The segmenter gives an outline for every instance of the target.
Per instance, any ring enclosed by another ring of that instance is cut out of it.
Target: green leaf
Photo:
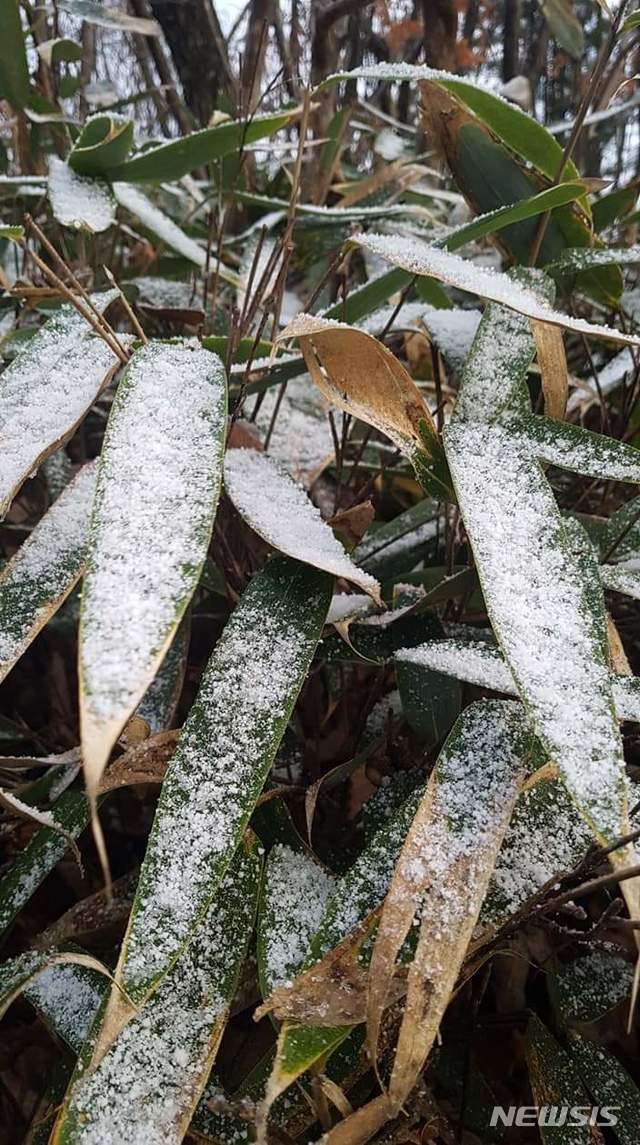
[[[575,60],[580,60],[584,50],[584,33],[582,25],[572,7],[571,0],[537,0],[543,13],[552,36],[563,49]]]
[[[207,551],[220,490],[226,419],[226,381],[222,362],[208,351],[190,345],[153,342],[137,350],[130,361],[113,403],[100,460],[82,603],[79,643],[81,723],[84,771],[88,789],[94,794],[115,740],[156,674],[196,587]]]
[[[109,228],[115,220],[116,204],[113,194],[108,184],[100,177],[87,177],[79,175],[67,164],[55,156],[50,156],[49,161],[48,192],[52,210],[55,218],[61,225],[75,229],[84,229],[92,233],[99,233]]]
[[[258,918],[257,947],[258,971],[262,994],[265,998],[277,987],[290,983],[298,973],[311,940],[319,925],[327,900],[333,889],[335,881],[313,857],[302,850],[297,851],[278,843],[270,852],[267,862]]]
[[[624,248],[608,247],[592,249],[582,248],[570,248],[566,250],[557,258],[545,265],[545,270],[550,273],[557,274],[564,274],[575,273],[593,268],[614,265],[624,266],[640,264],[640,246],[633,246]]]
[[[526,1053],[534,1104],[539,1107],[560,1107],[558,1114],[562,1117],[562,1111],[568,1107],[570,1118],[573,1107],[587,1108],[586,1123],[590,1109],[590,1105],[572,1057],[562,1049],[543,1024],[535,1015],[529,1019],[527,1034]],[[592,1145],[593,1140],[592,1131],[588,1123],[580,1124],[572,1120],[570,1129],[567,1125],[556,1126],[538,1121],[540,1137],[544,1145],[564,1145],[569,1141],[574,1145]]]
[[[96,1008],[99,996],[103,993],[109,972],[97,959],[85,953],[75,946],[60,949],[28,951],[0,965],[0,1016],[4,1015],[7,1009],[16,998],[24,994],[32,1000],[37,999],[37,1008],[49,1015],[55,1012],[55,995],[57,990],[61,1009],[66,1005],[63,995],[66,984],[72,982],[67,973],[62,973],[73,968],[73,980],[75,984],[86,983],[85,1004]],[[74,1014],[61,1014],[61,1027],[57,1032],[72,1044],[74,1040],[74,1030],[82,1020],[82,1013]],[[68,999],[67,1004],[74,1004]]]
[[[416,275],[429,275],[459,289],[499,303],[506,307],[536,320],[604,340],[636,345],[640,344],[640,338],[626,334],[611,327],[592,323],[566,315],[546,304],[531,290],[516,283],[505,274],[488,270],[417,239],[398,235],[369,234],[355,236],[351,241]]]
[[[97,474],[95,462],[85,465],[31,532],[18,551],[5,565],[0,574],[0,681],[4,678],[72,590],[82,573]]]
[[[543,213],[581,198],[586,191],[583,183],[562,183],[555,187],[548,188],[512,204],[489,211],[454,231],[436,244],[452,252],[457,250],[468,243],[494,233],[498,233],[505,228],[519,222],[538,216]],[[587,252],[605,254],[605,251],[595,252]],[[603,262],[594,265],[605,265]]]
[[[30,102],[30,86],[25,45],[20,16],[20,8],[17,0],[2,0],[2,36],[0,40],[0,97],[6,99],[16,108],[22,108]]]
[[[437,538],[439,529],[439,517],[437,503],[426,498],[373,531],[369,530],[352,554],[355,561],[367,571],[382,581],[389,580],[413,569],[424,554],[427,547],[432,545]]]
[[[228,1017],[254,922],[261,867],[258,844],[252,835],[241,841],[228,872],[220,886],[220,897],[210,906],[192,940],[151,999],[134,1014],[113,1045],[90,1073],[79,1068],[53,1138],[57,1145],[83,1145],[103,1138],[127,1141],[159,1140],[180,1145],[211,1070]]]
[[[622,219],[634,209],[638,198],[638,180],[633,180],[630,184],[602,195],[592,203],[592,211],[594,230],[598,234],[614,224],[617,220]]]
[[[359,67],[347,72],[335,73],[322,82],[321,87],[351,79],[363,78],[378,81],[407,82],[434,81],[453,93],[469,108],[514,152],[550,179],[555,180],[564,152],[554,137],[532,117],[513,104],[480,85],[423,65],[383,64]],[[570,182],[580,177],[574,163],[569,162],[565,169],[565,179]]]
[[[224,466],[225,490],[237,511],[255,532],[280,552],[356,584],[380,603],[380,587],[375,579],[355,565],[307,495],[279,465],[265,454],[253,449],[239,448],[227,451]]]
[[[512,421],[514,437],[522,433],[522,446],[544,462],[600,480],[640,483],[640,450],[633,446],[609,437],[589,431],[580,426],[534,415]]]
[[[108,981],[105,972],[99,972],[90,965],[76,964],[67,960],[49,966],[24,988],[24,996],[33,1006],[48,1029],[57,1037],[63,1040],[73,1053],[79,1054],[108,989]]]
[[[0,377],[0,515],[4,515],[19,487],[41,462],[71,435],[104,386],[111,380],[119,362],[108,344],[95,335],[84,317],[73,306],[63,306],[19,352]],[[116,290],[93,296],[93,304],[103,313],[117,295]]]
[[[567,963],[559,968],[552,981],[553,997],[565,1024],[579,1022],[595,1022],[630,998],[633,984],[633,965],[620,956],[606,950],[598,950]]]
[[[39,42],[37,46],[38,53],[45,63],[50,67],[61,62],[76,62],[82,59],[82,46],[69,38],[59,37]]]
[[[594,1102],[600,1106],[599,1125],[611,1125],[615,1138],[623,1145],[636,1145],[640,1137],[640,1092],[635,1082],[614,1055],[599,1042],[594,1044],[573,1032],[569,1034],[570,1050],[574,1065],[577,1069]]]
[[[228,120],[176,140],[150,147],[123,162],[113,163],[109,171],[109,178],[123,182],[169,182],[178,180],[195,169],[232,153],[240,152],[247,146],[278,131],[299,114],[299,107],[288,110],[256,116],[247,120]]]
[[[112,114],[99,114],[89,118],[68,156],[68,164],[78,174],[87,176],[104,175],[122,163],[130,151],[133,141],[133,125],[131,120]]]
[[[16,226],[6,225],[4,226],[0,226],[0,239],[4,239],[12,241],[17,241],[23,238],[24,234],[24,228],[21,226]]]
[[[126,32],[149,36],[158,36],[162,33],[160,26],[156,21],[151,19],[134,17],[111,6],[107,6],[96,0],[59,0],[59,8],[63,11],[88,23],[109,29],[116,29]]]
[[[254,578],[231,617],[215,649],[166,775],[139,883],[121,971],[124,988],[135,1000],[145,997],[175,961],[213,898],[259,795],[318,642],[330,600],[330,578],[289,560],[274,559]]]

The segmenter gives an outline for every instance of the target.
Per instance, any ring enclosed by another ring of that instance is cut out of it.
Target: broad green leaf
[[[608,247],[592,249],[578,248],[565,250],[560,257],[545,265],[545,270],[550,273],[557,274],[569,274],[600,267],[614,265],[624,266],[640,264],[640,246],[633,246],[624,248]]]
[[[184,679],[190,634],[190,618],[188,613],[183,619],[156,675],[150,684],[143,698],[136,709],[133,719],[140,719],[147,725],[149,735],[156,735],[172,726]]]
[[[156,206],[138,189],[125,183],[120,182],[113,185],[113,189],[117,202],[138,219],[142,226],[161,242],[190,262],[204,270],[206,264],[206,252],[202,246],[187,234],[167,215]],[[216,270],[222,280],[236,286],[240,283],[239,276],[234,272],[229,270],[221,263],[212,263],[210,271]]]
[[[580,426],[534,415],[529,415],[521,420],[516,418],[511,424],[514,439],[522,434],[522,447],[529,450],[532,456],[537,456],[541,461],[600,480],[640,483],[640,450],[619,440],[589,431]]]
[[[214,651],[166,775],[140,879],[121,968],[121,979],[126,992],[137,1001],[144,997],[174,963],[214,897],[261,790],[317,645],[330,600],[330,577],[288,560],[274,558],[253,580],[230,619]]]
[[[583,183],[562,183],[555,187],[545,189],[515,203],[491,210],[452,232],[436,244],[452,252],[471,242],[490,234],[496,233],[513,224],[536,217],[543,213],[579,199],[586,191]],[[606,263],[597,263],[593,265],[606,265]],[[587,253],[607,253],[604,251]],[[580,248],[578,253],[584,253]]]
[[[448,673],[463,681],[507,695],[517,695],[515,682],[500,650],[490,643],[479,641],[434,640],[415,647],[397,650],[395,658],[399,661],[414,664],[439,673]],[[640,678],[615,676],[610,677],[617,718],[621,720],[640,721]]]
[[[108,6],[96,0],[59,0],[59,6],[61,10],[88,23],[109,29],[116,29],[126,32],[149,36],[159,36],[161,32],[160,25],[153,19],[134,17],[120,10],[114,6]]]
[[[623,1145],[636,1145],[640,1137],[640,1091],[635,1082],[614,1055],[600,1042],[591,1042],[572,1031],[569,1036],[570,1050],[573,1063],[595,1104],[600,1105],[598,1125],[611,1126],[616,1139]]]
[[[100,392],[112,378],[119,364],[113,351],[102,338],[95,335],[83,315],[71,306],[63,306],[37,333],[14,359],[0,377],[0,515],[4,515],[19,487],[44,459],[71,435]],[[117,296],[116,290],[92,297],[93,303],[102,313]]]
[[[638,181],[634,180],[629,184],[602,195],[592,205],[593,224],[595,232],[600,233],[620,219],[622,219],[634,209],[638,198]]]
[[[571,0],[537,0],[540,6],[552,36],[563,49],[574,59],[579,60],[584,50],[584,33],[582,25],[572,6]]]
[[[606,950],[597,950],[582,957],[576,958],[560,967],[552,979],[552,993],[563,1020],[568,1025],[575,1022],[594,1022],[630,998],[633,981],[633,965],[618,955]]]
[[[88,789],[94,794],[116,738],[156,674],[197,584],[207,551],[220,490],[226,418],[226,383],[223,365],[213,353],[190,345],[154,342],[137,349],[120,384],[111,411],[100,460],[82,600],[79,653],[83,762]]]
[[[52,1139],[58,1145],[88,1145],[99,1140],[158,1141],[180,1145],[211,1069],[225,1027],[254,922],[261,866],[257,839],[247,836],[241,843],[221,886],[219,898],[210,906],[185,951],[152,997],[134,1014],[113,1045],[94,1068],[78,1070]]]
[[[485,123],[513,151],[547,177],[554,180],[563,158],[562,148],[546,128],[514,104],[476,83],[423,65],[410,66],[404,63],[383,63],[375,65],[364,66],[329,76],[321,86],[358,78],[376,81],[409,82],[434,81],[453,93]],[[580,177],[574,164],[570,161],[565,168],[565,180],[572,181]]]
[[[563,314],[542,301],[531,289],[516,283],[501,272],[492,271],[465,260],[459,256],[439,249],[417,238],[371,233],[355,237],[352,241],[413,274],[428,275],[466,292],[500,303],[507,308],[533,319],[592,337],[632,345],[640,345],[640,337],[628,335],[611,327],[592,323]]]
[[[335,881],[316,860],[304,851],[295,851],[289,847],[278,844],[271,850],[267,862],[258,920],[257,947],[258,968],[261,990],[265,998],[277,987],[289,984],[297,975],[311,940],[318,928],[327,900],[333,889]]]
[[[572,1057],[557,1043],[546,1027],[535,1015],[529,1019],[527,1034],[526,1053],[534,1105],[549,1108],[550,1117],[538,1122],[542,1145],[558,1145],[570,1141],[572,1145],[593,1145],[592,1131],[585,1116],[585,1123],[572,1121],[570,1126],[555,1126],[553,1122],[555,1113],[565,1121],[567,1116],[571,1118],[572,1107],[580,1107],[590,1113],[590,1104]]]
[[[421,925],[417,948],[409,969],[406,1000],[389,1087],[389,1098],[395,1112],[404,1104],[431,1049],[473,932],[524,773],[530,741],[522,708],[509,703],[485,701],[468,707],[461,715],[442,750],[402,848],[384,904],[371,959],[368,982],[367,1026],[371,1058],[375,1060],[380,1026],[400,950],[414,922],[416,907],[420,904]]]
[[[114,114],[98,114],[89,118],[69,154],[67,160],[70,166],[76,173],[86,176],[100,176],[105,175],[124,161],[131,148],[133,141],[133,124],[131,120]]]
[[[237,510],[250,527],[271,545],[286,555],[357,584],[380,604],[380,587],[373,577],[356,566],[300,486],[275,462],[263,453],[253,449],[238,448],[227,451],[224,464],[224,489]]]
[[[2,35],[0,39],[0,97],[6,99],[15,108],[23,108],[30,101],[30,86],[25,44],[22,28],[18,0],[2,0]]]
[[[147,148],[123,162],[112,165],[108,175],[114,180],[124,182],[171,182],[179,179],[195,169],[232,153],[241,152],[244,147],[278,131],[300,113],[299,107],[289,110],[254,116],[246,120],[228,120],[181,138]]]
[[[99,177],[87,177],[79,175],[67,164],[55,156],[50,156],[49,161],[48,192],[54,217],[61,225],[76,229],[84,229],[92,233],[99,233],[109,228],[115,220],[116,204],[109,185]]]
[[[13,558],[6,563],[0,574],[0,680],[4,678],[72,590],[82,573],[97,472],[95,463],[86,464],[32,531]]]
[[[73,946],[66,949],[28,951],[0,965],[0,1018],[13,1001],[22,994],[32,993],[34,997],[44,997],[49,993],[49,1001],[44,1003],[47,1009],[51,1010],[51,997],[58,987],[63,993],[65,979],[60,977],[60,969],[72,967],[76,970],[82,968],[84,976],[79,979],[91,984],[91,997],[101,992],[96,988],[96,982],[109,976],[107,969],[95,958]],[[73,1018],[67,1013],[69,1030],[74,1023]]]

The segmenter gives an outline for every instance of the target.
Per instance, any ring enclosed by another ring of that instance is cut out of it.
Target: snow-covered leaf
[[[148,36],[159,36],[161,32],[160,25],[153,19],[134,17],[114,6],[109,6],[95,0],[59,0],[59,6],[61,10],[90,24],[109,29],[115,29],[130,33]]]
[[[265,879],[259,915],[257,948],[259,977],[263,996],[267,997],[277,987],[289,984],[297,975],[311,940],[318,928],[327,900],[333,889],[334,880],[317,861],[304,851],[295,851],[285,845],[277,844],[270,852],[265,871]]]
[[[571,1057],[552,1036],[547,1027],[533,1014],[528,1021],[526,1053],[533,1100],[537,1107],[565,1108],[582,1107],[591,1110],[591,1103],[583,1086],[577,1069]],[[582,1124],[578,1121],[562,1132],[562,1136],[573,1145],[593,1145],[593,1135],[589,1124]],[[558,1128],[541,1122],[539,1126],[542,1145],[554,1145],[559,1141]]]
[[[249,526],[271,545],[286,555],[351,581],[380,602],[380,589],[376,579],[355,565],[304,491],[276,463],[263,453],[252,449],[231,449],[225,455],[224,470],[225,490],[235,507]]]
[[[98,960],[74,947],[57,950],[40,950],[28,951],[0,965],[0,1017],[2,1017],[13,1001],[27,990],[29,986],[43,975],[47,974],[49,986],[52,979],[52,971],[63,965],[82,967],[98,973],[105,977],[109,977],[109,972]]]
[[[116,203],[109,185],[99,177],[88,177],[79,175],[66,163],[55,156],[50,156],[49,161],[48,192],[54,217],[61,225],[77,229],[84,229],[93,233],[99,233],[109,228],[115,220]]]
[[[442,750],[399,857],[377,931],[369,972],[368,1033],[371,1055],[375,1059],[381,1021],[400,949],[413,923],[417,904],[421,904],[421,925],[417,948],[409,970],[406,1002],[389,1087],[389,1100],[396,1111],[404,1104],[431,1049],[473,931],[524,774],[529,742],[524,715],[518,705],[485,701],[468,707],[461,715]]]
[[[550,306],[528,287],[516,283],[505,274],[476,264],[413,237],[369,233],[354,237],[353,242],[412,274],[431,276],[461,290],[495,302],[530,318],[595,338],[630,345],[640,345],[640,337],[625,333],[612,327],[596,324],[564,314]]]
[[[25,479],[34,472],[42,461],[70,436],[101,390],[110,380],[120,363],[107,343],[95,335],[83,316],[73,306],[63,306],[58,313],[48,320],[9,365],[0,378],[0,514],[5,514],[13,497]],[[116,290],[93,296],[93,303],[102,313],[117,296]]]
[[[132,1017],[108,1052],[90,1069],[79,1067],[54,1134],[57,1145],[95,1145],[98,1141],[154,1142],[177,1145],[182,1141],[213,1064],[227,1020],[254,922],[261,865],[257,840],[248,834],[241,842],[227,874],[220,886],[220,895],[206,913],[186,950],[153,996]]]
[[[84,769],[88,787],[94,794],[115,740],[154,677],[196,587],[208,546],[220,488],[226,417],[226,379],[221,361],[208,351],[186,344],[150,343],[136,351],[121,382],[111,412],[100,461],[83,594],[80,633],[81,725]]]
[[[85,465],[35,527],[13,558],[5,565],[0,574],[0,680],[4,678],[71,591],[83,571],[85,551],[96,480],[96,464]]]

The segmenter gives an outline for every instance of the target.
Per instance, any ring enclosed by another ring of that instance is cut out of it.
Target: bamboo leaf
[[[160,25],[153,19],[134,17],[114,7],[104,5],[93,0],[59,0],[60,9],[72,16],[80,18],[87,23],[108,29],[116,29],[126,32],[149,36],[159,36],[161,32]]]
[[[278,987],[289,984],[297,975],[310,942],[320,923],[325,905],[333,889],[334,880],[317,861],[303,851],[296,851],[278,843],[272,849],[268,857],[259,913],[257,943],[258,971],[263,997],[267,997]]]
[[[529,1021],[526,1050],[530,1081],[535,1105],[542,1107],[560,1108],[560,1116],[565,1109],[571,1111],[573,1107],[586,1107],[590,1112],[590,1104],[572,1058],[564,1051],[537,1017],[532,1016]],[[573,1122],[569,1131],[572,1145],[593,1145],[592,1131],[588,1123],[582,1124]],[[563,1138],[568,1139],[564,1129],[539,1121],[540,1138],[545,1145],[556,1145]]]
[[[108,173],[111,179],[122,182],[168,182],[178,180],[195,169],[232,153],[242,151],[244,147],[276,132],[300,115],[300,107],[262,115],[256,115],[246,120],[226,120],[216,125],[177,139],[151,147],[118,164],[113,164]]]
[[[321,633],[330,598],[330,578],[289,560],[273,559],[248,587],[215,649],[166,776],[148,846],[121,961],[120,978],[127,994],[139,1002],[152,990],[178,957],[207,909],[226,870],[262,788]]]
[[[94,794],[115,740],[156,674],[197,584],[207,550],[220,489],[226,413],[226,386],[222,362],[208,351],[179,344],[150,343],[135,352],[117,391],[100,460],[83,595],[79,642],[82,749],[87,786]]]
[[[102,176],[108,174],[110,170],[123,162],[130,150],[133,142],[133,124],[131,120],[119,115],[111,114],[98,114],[88,118],[67,159],[69,165],[77,174],[87,176]]]
[[[73,589],[83,571],[86,544],[97,473],[95,462],[85,465],[31,532],[14,557],[5,565],[0,574],[0,680],[4,678]]]
[[[356,584],[380,603],[380,587],[373,577],[356,566],[303,490],[276,462],[257,450],[240,448],[227,451],[224,466],[225,489],[234,506],[249,526],[271,545],[286,555]]]
[[[547,463],[597,479],[636,483],[640,483],[640,450],[633,446],[601,434],[594,433],[571,423],[562,423],[532,415],[512,424],[514,434],[520,431],[523,436],[523,446],[528,445],[532,455]]]
[[[95,958],[81,951],[76,947],[60,950],[44,950],[28,951],[0,965],[0,1018],[15,999],[27,992],[30,987],[35,988],[35,983],[46,975],[45,982],[45,989],[55,989],[55,982],[60,981],[57,977],[60,967],[80,967],[104,977],[110,977],[108,970]],[[91,983],[95,984],[95,977],[91,977]]]
[[[31,980],[24,988],[24,996],[34,1007],[45,1024],[57,1038],[61,1038],[75,1055],[80,1052],[102,1003],[108,986],[108,978],[104,969],[98,971],[88,962],[77,963],[62,961],[48,965],[36,978]]]
[[[483,212],[479,217],[453,231],[438,244],[452,252],[456,251],[466,244],[500,231],[517,223],[538,217],[543,213],[575,201],[585,195],[585,183],[562,183],[554,187],[546,188],[518,201]],[[605,250],[595,252],[577,248],[576,254],[607,254]],[[608,265],[597,262],[593,265]],[[590,264],[584,267],[579,269],[588,269]]]
[[[572,7],[571,0],[538,0],[551,34],[558,44],[562,48],[574,59],[579,60],[584,50],[584,33],[582,25]]]
[[[112,378],[119,364],[111,348],[92,332],[84,317],[71,306],[65,306],[42,327],[7,367],[0,379],[0,516],[5,514],[13,497],[22,483],[48,455],[70,436],[99,393]],[[116,290],[92,297],[94,305],[103,313],[117,295]]]
[[[640,264],[640,246],[635,246],[618,248],[609,247],[590,249],[581,248],[564,250],[560,256],[545,266],[547,273],[560,274],[575,273],[590,269],[613,265],[625,266]]]
[[[422,921],[417,949],[409,970],[406,1003],[389,1088],[391,1105],[396,1113],[409,1095],[429,1053],[468,946],[523,777],[528,743],[524,718],[518,707],[498,702],[484,702],[467,708],[456,724],[441,753],[398,859],[376,936],[369,973],[368,1032],[372,1060],[376,1059],[380,1024],[398,954],[413,923],[417,902],[421,902]]]
[[[91,178],[79,175],[67,164],[55,156],[50,156],[49,161],[48,192],[54,217],[61,225],[75,229],[84,229],[92,233],[99,233],[109,228],[115,220],[116,206],[114,197],[109,186],[103,179],[96,177]]]
[[[570,1035],[570,1050],[573,1063],[595,1103],[600,1106],[599,1124],[612,1124],[616,1139],[623,1145],[636,1145],[640,1134],[640,1092],[635,1082],[614,1055],[602,1044],[588,1041],[573,1031]]]
[[[16,108],[23,108],[30,101],[30,86],[25,44],[20,17],[20,8],[17,0],[3,0],[3,20],[2,37],[0,41],[0,97],[6,99]]]
[[[109,1051],[94,1068],[79,1068],[52,1138],[56,1145],[81,1145],[105,1139],[160,1141],[180,1145],[208,1077],[225,1027],[254,922],[261,867],[257,840],[249,835],[242,841],[220,888],[220,898],[208,910],[187,948],[152,998],[138,1010]]]
[[[546,304],[529,288],[515,284],[503,273],[489,270],[414,238],[369,233],[355,237],[352,241],[415,275],[428,275],[466,292],[500,303],[507,308],[537,320],[595,338],[631,345],[640,345],[640,339],[635,335],[628,335],[611,327],[592,323],[566,315]]]

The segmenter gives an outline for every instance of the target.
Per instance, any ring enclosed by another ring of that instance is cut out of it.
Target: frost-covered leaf
[[[115,740],[154,677],[196,587],[207,550],[220,489],[226,418],[226,382],[222,362],[208,351],[186,344],[150,343],[136,351],[117,390],[101,454],[83,594],[80,632],[81,728],[86,783],[94,793]]]
[[[560,967],[553,980],[553,993],[564,1022],[594,1022],[630,997],[633,980],[633,965],[619,955],[603,950],[597,950],[582,957],[577,958]]]
[[[207,260],[206,251],[196,240],[187,235],[185,231],[138,189],[126,183],[116,182],[113,186],[113,192],[118,203],[138,219],[142,226],[152,234],[162,243],[201,269],[205,268]],[[238,275],[219,263],[216,270],[220,278],[234,285],[239,283]],[[210,270],[216,269],[213,264]]]
[[[527,1033],[526,1054],[533,1099],[537,1107],[551,1107],[550,1111],[568,1109],[570,1117],[574,1106],[590,1111],[591,1106],[572,1057],[558,1043],[552,1036],[545,1025],[534,1015],[530,1018]],[[588,1123],[575,1122],[568,1127],[557,1129],[550,1118],[546,1125],[541,1119],[538,1126],[543,1145],[556,1145],[562,1139],[574,1145],[594,1145],[592,1131]]]
[[[28,951],[0,965],[0,1018],[14,1000],[30,988],[35,989],[36,983],[41,982],[44,975],[44,991],[52,985],[61,967],[73,966],[77,968],[81,967],[106,979],[110,973],[98,960],[75,947],[59,950],[44,950]],[[90,980],[95,983],[95,976]]]
[[[640,263],[640,246],[618,247],[566,249],[561,256],[544,267],[549,272],[555,274],[566,274],[596,267],[612,265],[635,265]]]
[[[620,1145],[635,1145],[640,1138],[640,1091],[635,1082],[614,1055],[602,1043],[589,1041],[572,1031],[569,1036],[570,1050],[574,1065],[580,1075],[594,1102],[601,1107],[599,1120],[600,1124],[608,1123],[614,1126],[613,1131]]]
[[[116,204],[109,185],[98,177],[91,178],[79,175],[66,163],[54,156],[49,157],[48,191],[54,216],[61,225],[77,229],[84,229],[93,233],[99,233],[109,228],[115,220]]]
[[[432,246],[422,240],[401,235],[386,235],[370,233],[356,236],[353,242],[415,275],[428,275],[466,292],[491,300],[530,318],[599,339],[631,345],[640,345],[640,337],[627,334],[612,327],[596,324],[561,313],[540,299],[531,289],[516,283],[503,273],[486,268]]]
[[[70,436],[101,390],[111,379],[119,363],[111,348],[94,333],[83,316],[73,306],[63,306],[36,334],[0,376],[0,514],[5,514],[17,489],[45,458]],[[117,290],[93,296],[93,303],[102,313],[117,296]]]
[[[636,599],[640,599],[640,568],[634,559],[629,561],[610,565],[606,564],[602,565],[600,574],[605,588]]]
[[[225,455],[224,470],[225,491],[237,510],[250,527],[272,546],[288,556],[351,581],[380,602],[380,589],[376,579],[355,565],[307,495],[279,465],[257,449],[230,449]]]
[[[529,742],[524,715],[517,705],[487,701],[468,707],[459,718],[441,753],[398,859],[376,935],[369,973],[368,1012],[368,1034],[371,1053],[375,1061],[380,1025],[398,955],[414,920],[417,903],[421,903],[421,925],[417,948],[409,970],[406,1001],[389,1088],[390,1101],[396,1112],[406,1100],[433,1044],[443,1014],[456,981],[523,778]]]
[[[24,988],[24,996],[35,1008],[47,1027],[58,1037],[62,1039],[76,1055],[80,1052],[108,988],[108,978],[90,965],[72,963],[64,961],[50,965]]]
[[[547,463],[597,479],[636,483],[640,483],[640,450],[633,446],[601,434],[591,432],[580,426],[534,415],[512,422],[513,434],[522,433],[523,444],[528,444],[532,455]]]
[[[325,869],[307,853],[277,843],[270,852],[266,867],[263,894],[260,908],[258,928],[258,968],[263,996],[268,996],[277,987],[289,984],[297,975],[311,940],[318,928],[327,900],[333,889],[335,881]]]
[[[553,494],[540,467],[505,425],[459,421],[445,430],[445,447],[467,532],[472,545],[487,609],[521,695],[535,722],[536,730],[597,837],[609,841],[625,833],[627,806],[622,747],[616,721],[606,653],[594,631],[584,583]]]
[[[176,960],[213,898],[259,795],[319,639],[330,599],[330,577],[290,561],[274,558],[252,582],[231,617],[215,649],[166,776],[139,883],[120,973],[127,994],[141,1000]]]
[[[5,565],[0,574],[0,680],[4,678],[71,591],[82,573],[90,518],[96,481],[96,464],[88,463],[78,474],[32,531],[14,557]]]
[[[229,1013],[253,925],[260,878],[259,850],[255,836],[243,839],[219,890],[219,897],[207,911],[186,950],[150,1000],[137,1011],[96,1066],[78,1070],[53,1138],[57,1145],[91,1145],[116,1139],[166,1145],[181,1143],[213,1064]]]

